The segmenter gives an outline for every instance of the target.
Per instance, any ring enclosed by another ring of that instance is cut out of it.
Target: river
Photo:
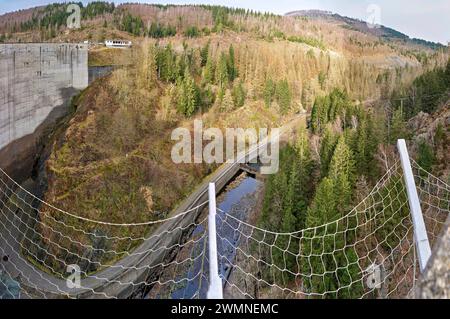
[[[217,198],[218,216],[216,220],[218,236],[217,245],[219,254],[226,257],[219,261],[219,270],[221,277],[228,278],[233,269],[225,260],[233,261],[236,253],[235,247],[239,246],[240,237],[237,231],[227,223],[223,222],[225,213],[242,220],[247,220],[259,197],[263,182],[247,175],[244,172],[231,182]],[[203,254],[203,258],[198,258],[187,267],[182,268],[176,267],[168,267],[161,276],[161,278],[172,278],[178,282],[185,279],[182,283],[175,285],[168,285],[165,287],[158,287],[156,292],[152,288],[145,298],[166,298],[181,299],[206,298],[208,286],[208,267],[209,269],[206,235],[204,239],[200,240],[194,245],[186,247],[178,252],[178,255],[189,256],[197,256]],[[191,235],[191,239],[202,235],[207,231],[204,224],[196,226]],[[208,212],[207,208],[199,218],[205,217]]]

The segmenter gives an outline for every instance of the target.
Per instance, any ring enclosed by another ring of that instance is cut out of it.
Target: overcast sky
[[[447,44],[450,40],[450,0],[276,0],[272,1],[262,0],[167,0],[149,0],[145,1],[129,0],[128,2],[138,2],[168,4],[192,4],[196,3],[225,5],[226,6],[248,8],[260,11],[267,11],[280,14],[295,10],[308,9],[318,9],[331,11],[346,16],[367,20],[375,11],[367,12],[374,8],[373,4],[377,5],[380,10],[379,21],[384,25],[393,28],[410,36]],[[40,0],[0,0],[0,14],[7,12],[55,2],[66,2],[64,1]],[[127,2],[114,0],[115,3]],[[85,4],[89,1],[81,1]]]

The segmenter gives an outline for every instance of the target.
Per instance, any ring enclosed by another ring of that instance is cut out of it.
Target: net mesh
[[[58,209],[40,200],[16,183],[2,170],[0,178],[0,253],[3,259],[0,270],[11,281],[20,284],[20,294],[9,292],[7,296],[38,298],[47,298],[59,296],[70,298],[118,298],[122,297],[161,298],[200,298],[206,289],[207,279],[203,270],[206,259],[206,240],[207,220],[206,203],[202,203],[180,214],[167,218],[135,224],[121,224],[108,221],[97,221],[71,214]],[[3,290],[8,290],[8,284],[3,284]]]
[[[94,220],[63,211],[41,200],[19,185],[0,169],[0,298],[178,298],[205,298],[209,283],[207,201],[181,213],[140,223],[124,224],[108,220]],[[223,283],[224,297],[233,298],[402,298],[412,296],[419,271],[411,219],[401,166],[397,161],[385,174],[366,197],[348,213],[333,221],[317,226],[290,233],[280,233],[267,230],[252,224],[244,218],[238,218],[230,212],[216,208],[219,273]],[[412,167],[430,244],[436,241],[449,213],[449,184],[430,174],[412,160]]]
[[[219,259],[221,263],[221,276],[225,284],[224,292],[225,296],[235,298],[399,298],[412,296],[419,269],[415,251],[414,234],[401,167],[397,161],[380,180],[367,197],[347,214],[336,220],[323,225],[291,233],[280,233],[268,231],[238,219],[219,209],[218,216],[218,240],[223,248],[219,250]],[[449,188],[447,184],[425,171],[414,162],[413,168],[430,243],[434,243],[448,215],[449,209]],[[231,238],[222,234],[231,232],[235,235]]]

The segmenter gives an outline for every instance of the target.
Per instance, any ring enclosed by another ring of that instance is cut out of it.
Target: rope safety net
[[[207,201],[176,215],[141,223],[122,224],[111,221],[98,221],[65,212],[41,200],[19,185],[0,169],[0,294],[0,298],[50,298],[60,296],[71,298],[118,298],[125,297],[148,298],[205,298],[208,285]],[[261,228],[247,220],[241,220],[218,208],[216,217],[219,269],[223,284],[224,297],[243,298],[398,298],[411,296],[419,273],[411,219],[401,165],[396,161],[365,198],[348,213],[330,222],[290,233],[278,233]],[[413,172],[430,244],[435,242],[449,213],[449,185],[421,168],[416,162],[412,161]]]

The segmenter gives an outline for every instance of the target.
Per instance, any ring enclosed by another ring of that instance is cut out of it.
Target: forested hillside
[[[368,195],[370,191],[396,160],[395,143],[400,138],[407,139],[411,148],[411,155],[423,169],[436,174],[446,181],[450,179],[448,163],[448,150],[450,137],[449,124],[450,60],[446,66],[426,73],[414,80],[411,86],[402,90],[404,98],[398,99],[399,93],[395,94],[389,102],[379,103],[378,108],[364,108],[354,105],[343,91],[335,90],[329,95],[316,97],[312,110],[309,130],[303,128],[297,138],[289,145],[283,149],[280,170],[277,174],[270,176],[266,184],[262,213],[258,224],[264,229],[285,233],[292,233],[299,229],[309,229],[340,219]],[[301,265],[305,273],[321,273],[330,271],[329,275],[310,279],[305,282],[305,288],[319,294],[337,289],[337,282],[350,287],[339,292],[337,297],[354,298],[361,294],[362,285],[357,281],[360,273],[356,263],[358,256],[357,252],[350,244],[358,234],[348,231],[341,235],[332,225],[319,233],[315,232],[304,236],[324,235],[326,239],[310,240],[302,247],[283,243],[293,251],[292,256],[276,249],[272,256],[278,269],[296,269],[295,251],[301,248],[302,255],[318,257],[307,259],[307,263]],[[410,212],[407,207],[400,207],[383,200],[382,205],[389,208],[383,214],[385,229],[389,229]],[[387,237],[388,246],[382,248],[387,252],[398,244],[397,235],[384,230],[375,232],[379,242]],[[336,263],[350,265],[344,271],[333,273]],[[269,283],[276,282],[268,270],[262,274]],[[321,252],[336,250],[341,248],[342,252],[321,256]],[[384,112],[382,107],[387,107],[390,112]],[[293,283],[297,278],[287,278]],[[401,214],[393,215],[399,209]]]
[[[419,113],[438,110],[449,84],[448,48],[414,41],[402,41],[348,27],[344,19],[289,15],[284,16],[213,6],[173,6],[126,4],[117,6],[101,1],[82,6],[82,29],[69,31],[64,25],[67,4],[56,4],[0,16],[0,40],[7,42],[48,41],[89,41],[94,43],[89,58],[101,64],[102,54],[108,54],[108,63],[125,65],[106,78],[95,82],[78,96],[74,103],[76,111],[65,132],[54,144],[47,164],[48,184],[45,200],[55,206],[88,218],[123,223],[137,222],[162,218],[193,190],[199,182],[217,167],[209,164],[174,165],[170,157],[171,144],[170,133],[174,128],[182,126],[192,128],[193,119],[202,119],[207,127],[279,127],[304,111],[311,115],[307,126],[301,128],[294,141],[281,150],[281,170],[266,181],[263,209],[258,222],[265,228],[285,232],[316,226],[338,218],[364,197],[393,161],[395,139],[410,136],[406,120]],[[131,39],[134,47],[117,55],[94,44],[110,38]],[[315,291],[332,290],[333,279],[317,282],[311,281],[308,288]],[[62,257],[68,263],[77,256],[55,251],[55,260],[47,261],[58,271],[64,270],[56,257]],[[426,145],[419,148],[424,163],[433,157]],[[88,235],[73,232],[69,237],[90,244]],[[130,236],[117,229],[96,229],[109,235]],[[43,210],[41,218],[57,230],[59,226]],[[355,250],[347,249],[339,257],[352,261],[355,257]],[[343,291],[345,297],[357,296],[359,286]],[[445,140],[442,127],[436,134],[440,146]],[[351,280],[352,272],[341,275],[343,283]],[[120,251],[134,247],[108,247]],[[136,226],[134,236],[145,230]],[[347,239],[339,238],[339,243],[344,246]],[[280,256],[274,256],[280,263],[286,261]],[[40,241],[38,234],[32,241]],[[307,267],[319,267],[319,263]],[[106,261],[113,257],[103,256]]]

